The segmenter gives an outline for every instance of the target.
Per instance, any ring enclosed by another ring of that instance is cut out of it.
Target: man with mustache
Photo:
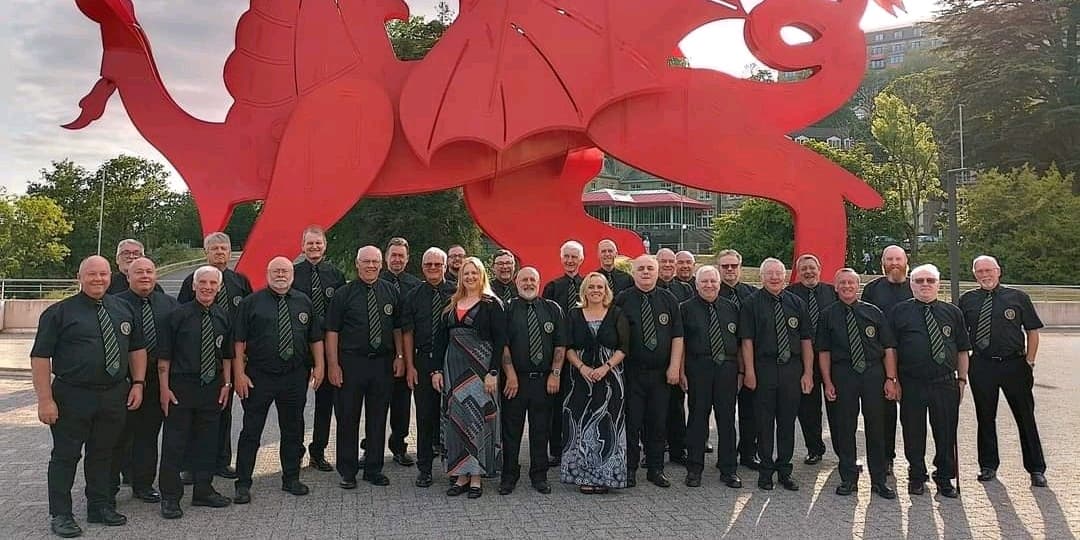
[[[117,246],[116,253],[117,272],[112,272],[109,288],[106,294],[120,294],[129,289],[129,269],[132,262],[145,256],[144,247],[142,243],[134,239],[124,239],[119,242]],[[154,290],[164,292],[160,285],[155,282]]]
[[[445,278],[448,282],[457,283],[460,270],[467,255],[465,248],[460,245],[456,244],[449,247],[447,251],[447,265]]]
[[[414,465],[415,461],[407,452],[407,439],[411,415],[412,392],[405,379],[404,373],[399,377],[395,377],[394,386],[389,405],[389,423],[391,432],[388,444],[395,463],[407,467]],[[415,287],[421,283],[420,279],[406,272],[409,256],[409,245],[406,239],[399,237],[390,238],[386,250],[386,269],[380,272],[380,279],[390,282],[398,288],[400,298],[402,298]],[[361,448],[366,448],[366,440],[361,440]]]
[[[687,250],[683,250],[676,253],[676,274],[675,278],[681,282],[685,283],[695,290],[695,257],[693,253]]]
[[[739,390],[737,402],[738,422],[738,450],[741,466],[757,471],[760,463],[757,454],[757,430],[754,412],[754,391],[744,385]],[[736,249],[724,249],[717,254],[717,266],[721,275],[720,296],[732,302],[738,309],[758,289],[741,282],[742,256]]]
[[[493,293],[503,301],[504,306],[510,304],[508,303],[519,295],[515,283],[516,259],[511,251],[504,249],[499,249],[494,254],[492,258],[492,265],[494,273],[494,278],[490,282]]]
[[[584,248],[579,242],[571,240],[564,243],[560,248],[560,253],[564,274],[550,282],[543,289],[542,297],[557,302],[565,315],[580,302],[580,290],[583,278],[580,274],[580,268],[584,258]],[[549,450],[551,457],[549,461],[549,467],[555,467],[560,466],[563,440],[562,412],[560,407],[552,407],[549,435]],[[560,402],[565,399],[565,391],[569,384],[569,372],[565,372],[561,375],[560,392],[557,398]]]

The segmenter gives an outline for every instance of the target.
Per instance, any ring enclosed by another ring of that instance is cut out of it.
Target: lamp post
[[[952,302],[958,305],[960,293],[960,265],[958,225],[957,221],[958,203],[957,186],[961,179],[965,177],[967,170],[965,166],[963,131],[963,105],[959,103],[959,158],[960,168],[948,170],[946,185],[948,202],[948,252],[950,268],[950,290]]]
[[[103,226],[103,215],[104,207],[105,185],[107,176],[104,170],[101,170],[101,177],[100,201],[99,206],[99,219],[97,241],[97,255],[100,255],[101,251],[102,234]]]

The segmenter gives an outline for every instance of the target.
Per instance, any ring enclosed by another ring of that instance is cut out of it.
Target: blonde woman
[[[498,379],[501,353],[505,345],[505,318],[501,302],[492,294],[483,264],[476,257],[467,257],[461,268],[456,290],[441,316],[442,320],[435,334],[434,358],[440,360],[431,375],[433,389],[442,393],[442,432],[446,451],[445,460],[447,473],[457,479],[447,492],[448,497],[467,493],[469,498],[479,498],[482,494],[481,476],[497,475],[501,457],[498,402]]]
[[[603,494],[610,488],[626,487],[627,475],[624,392],[625,388],[621,364],[629,348],[630,331],[628,321],[620,309],[612,304],[613,294],[605,276],[597,271],[585,276],[580,289],[580,305],[571,309],[568,315],[569,344],[566,355],[572,370],[567,394],[562,411],[565,434],[560,478],[563,483],[577,484],[583,494]]]

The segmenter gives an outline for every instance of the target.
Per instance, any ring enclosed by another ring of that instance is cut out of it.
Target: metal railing
[[[31,300],[44,299],[62,299],[73,295],[79,291],[78,281],[74,279],[0,279],[0,299],[27,299]],[[182,280],[162,280],[158,282],[167,293],[174,296],[179,292]]]

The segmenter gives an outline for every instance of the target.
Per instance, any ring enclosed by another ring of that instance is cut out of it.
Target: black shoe
[[[250,503],[251,500],[250,489],[251,488],[239,486],[235,488],[235,492],[234,496],[232,500],[234,504],[242,505]]]
[[[427,488],[433,485],[433,479],[431,474],[427,472],[420,472],[414,482],[414,486],[421,488]]]
[[[357,482],[355,478],[341,478],[339,481],[339,486],[343,489],[349,490],[356,489],[357,485]]]
[[[516,484],[509,482],[504,482],[499,484],[498,491],[498,495],[506,495],[510,494],[515,490]]]
[[[637,484],[636,483],[636,470],[634,471],[629,471],[627,476],[626,487],[629,488],[635,488]]]
[[[835,491],[836,494],[842,496],[848,496],[857,491],[858,491],[858,486],[857,482],[853,481],[842,481],[837,487]]]
[[[1044,473],[1040,472],[1035,472],[1030,475],[1031,479],[1031,483],[1032,487],[1047,487],[1047,480]]]
[[[104,524],[108,526],[121,526],[127,524],[127,517],[118,513],[111,506],[103,506],[92,510],[88,510],[87,519],[88,523],[97,523]]]
[[[561,456],[555,456],[549,458],[548,463],[549,468],[555,468],[560,467],[561,463]]]
[[[774,489],[774,484],[772,478],[759,478],[757,484],[759,488],[763,490],[770,491]]]
[[[688,472],[684,481],[684,484],[688,487],[701,487],[701,473],[697,472]]]
[[[881,497],[888,500],[894,500],[897,496],[896,491],[891,488],[883,483],[878,484],[873,484],[871,487],[871,492],[876,494]]]
[[[924,495],[926,489],[925,482],[920,482],[910,481],[908,487],[908,493],[911,495]]]
[[[713,453],[714,451],[714,447],[710,444],[712,443],[706,443],[705,449],[705,453]]]
[[[311,467],[323,472],[330,472],[334,470],[334,467],[325,459],[323,455],[318,455],[312,454],[309,458],[309,464]]]
[[[820,463],[822,459],[822,455],[813,454],[809,454],[804,460],[804,464],[809,465],[814,465]]]
[[[540,480],[538,481],[534,481],[532,484],[533,489],[542,494],[550,494],[552,490],[549,483],[545,480]]]
[[[778,481],[786,490],[791,491],[798,491],[799,487],[798,483],[792,478],[790,476],[778,478]]]
[[[977,477],[978,482],[988,482],[996,478],[996,472],[993,468],[983,467]]]
[[[959,491],[953,486],[951,482],[946,483],[942,483],[938,484],[938,493],[943,496],[947,498],[952,498],[954,499],[959,497]]]
[[[741,478],[736,474],[722,474],[720,478],[725,485],[730,488],[741,488],[743,484]]]
[[[221,478],[228,479],[235,479],[239,477],[234,467],[228,466],[224,467],[220,468],[215,472],[215,475]]]
[[[467,490],[467,499],[476,499],[481,497],[483,492],[482,486],[469,486]]]
[[[860,459],[856,461],[856,466],[857,474],[858,472],[860,474],[864,472],[864,465],[861,459]]]
[[[84,532],[71,515],[58,515],[52,517],[50,521],[50,527],[53,534],[63,538],[71,538],[81,536]]]
[[[152,487],[145,489],[133,489],[133,497],[147,503],[158,503],[161,499],[160,493]]]
[[[281,489],[295,496],[303,496],[310,493],[309,487],[305,484],[298,480],[291,481],[283,482]]]
[[[416,464],[416,460],[407,453],[402,453],[398,454],[393,454],[393,461],[399,465],[406,467],[410,467]]]
[[[740,462],[741,465],[755,471],[759,470],[760,465],[760,461],[756,458],[751,458],[749,459],[742,459]]]
[[[388,486],[390,482],[388,477],[382,473],[365,473],[361,476],[363,480],[373,485],[378,486]]]
[[[164,519],[180,519],[183,515],[183,511],[180,506],[178,501],[173,501],[163,500],[161,503],[161,514]]]
[[[469,488],[468,484],[460,485],[455,483],[450,486],[446,492],[446,496],[455,497],[464,494]]]
[[[192,472],[188,471],[180,471],[180,478],[183,485],[194,485],[194,476]]]
[[[671,485],[670,481],[667,479],[663,471],[659,470],[660,471],[649,471],[647,474],[647,480],[651,482],[655,485],[662,488],[669,488]]]
[[[686,467],[687,463],[687,456],[684,452],[683,454],[674,454],[670,456],[670,462]]]
[[[213,491],[210,494],[198,497],[192,497],[192,506],[198,506],[214,508],[221,508],[228,507],[232,503],[231,499]]]

